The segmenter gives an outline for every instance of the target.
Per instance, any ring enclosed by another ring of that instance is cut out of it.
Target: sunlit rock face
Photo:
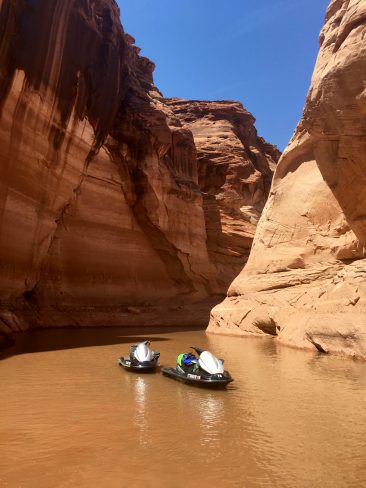
[[[256,227],[268,195],[275,166],[280,156],[280,152],[257,135],[254,125],[255,120],[251,113],[247,112],[239,102],[227,101],[190,101],[178,99],[171,99],[166,102],[185,127],[192,131],[197,151],[198,175],[198,183],[203,196],[203,204],[207,235],[207,243],[210,259],[215,265],[217,278],[222,284],[223,289],[227,289],[231,281],[231,276],[236,276],[248,258]]]
[[[269,198],[259,223],[249,261],[230,287],[227,298],[212,311],[209,328],[211,332],[244,335],[273,334],[281,342],[300,347],[317,349],[326,352],[366,358],[366,284],[366,263],[364,249],[366,242],[366,194],[364,181],[366,172],[366,3],[361,0],[334,0],[327,11],[325,24],[320,35],[320,50],[302,118],[276,170]]]
[[[164,99],[153,83],[153,63],[140,55],[132,37],[124,33],[119,18],[119,10],[114,0],[0,0],[0,253],[0,329],[5,332],[33,327],[67,325],[204,324],[210,307],[224,293],[239,268],[231,263],[232,255],[243,264],[251,241],[254,225],[268,192],[272,165],[278,156],[276,150],[256,136],[252,116],[236,104],[233,108],[243,120],[237,124],[238,140],[245,138],[245,157],[237,156],[238,170],[219,168],[219,186],[206,175],[208,161],[200,163],[204,151],[176,104]],[[221,203],[214,208],[216,223],[207,218],[208,195],[228,194],[230,185],[235,194],[230,205],[237,216],[248,211],[252,215],[245,244],[239,231],[221,211]],[[212,229],[217,230],[217,245],[226,255],[224,259],[214,255]],[[223,126],[236,125],[223,113]],[[227,150],[233,152],[231,145],[222,146],[222,155]],[[244,152],[238,141],[238,151]],[[228,269],[223,270],[227,259]]]

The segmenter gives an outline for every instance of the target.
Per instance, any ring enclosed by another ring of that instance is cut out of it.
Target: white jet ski
[[[225,371],[223,365],[224,361],[215,357],[212,353],[197,347],[191,347],[197,352],[199,356],[194,365],[185,369],[183,365],[177,364],[176,368],[162,368],[162,374],[185,383],[201,386],[216,387],[224,387],[234,380],[228,371]]]
[[[131,346],[129,356],[127,357],[122,357],[118,359],[118,363],[124,368],[131,371],[140,372],[152,372],[156,370],[158,366],[158,359],[160,355],[160,352],[153,351],[149,346],[151,342],[147,340],[140,343],[135,344]]]

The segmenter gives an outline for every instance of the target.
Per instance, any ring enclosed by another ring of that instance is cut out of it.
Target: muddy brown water
[[[0,488],[97,487],[115,488],[166,487],[297,487],[366,487],[366,364],[279,346],[271,339],[240,339],[207,335],[202,331],[150,331],[144,333],[123,329],[40,331],[18,337],[16,346],[0,362]],[[144,375],[126,372],[117,365],[117,358],[128,351],[129,344],[146,337],[152,339],[154,348],[161,351],[161,364],[173,366],[177,352],[184,352],[190,344],[205,347],[226,360],[226,366],[236,381],[225,391],[211,391],[185,385],[158,374]]]

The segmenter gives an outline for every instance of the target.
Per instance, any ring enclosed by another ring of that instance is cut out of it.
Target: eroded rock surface
[[[255,120],[252,114],[246,111],[239,102],[227,101],[190,101],[178,99],[171,99],[166,101],[185,128],[192,131],[197,151],[198,175],[198,183],[202,193],[209,255],[216,268],[216,275],[223,289],[227,289],[231,281],[231,276],[236,276],[248,258],[257,224],[268,196],[274,170],[281,153],[275,147],[267,143],[258,135],[254,125]]]
[[[114,0],[24,0],[20,1],[0,0],[0,185],[0,333],[34,327],[66,325],[203,324],[211,307],[237,272],[237,265],[230,262],[232,256],[244,263],[253,232],[253,227],[268,192],[272,166],[278,155],[274,148],[256,136],[253,117],[237,104],[223,104],[222,119],[213,104],[209,109],[219,132],[221,123],[231,142],[220,146],[222,163],[217,164],[218,183],[211,179],[207,164],[216,172],[212,154],[202,161],[211,148],[201,147],[194,130],[174,102],[165,99],[153,84],[153,63],[140,55],[132,37],[124,33],[119,18],[119,10]],[[226,200],[215,207],[215,224],[207,215],[207,194],[214,200]],[[244,210],[254,214],[253,221],[239,228],[235,220]],[[225,150],[236,155],[235,163],[225,163]],[[197,114],[204,130],[209,115]],[[225,259],[215,256],[215,246],[226,254]],[[217,230],[217,244],[206,232]],[[227,112],[237,116],[238,122],[228,120]],[[227,256],[228,270],[222,271]]]
[[[326,21],[320,35],[320,50],[302,118],[276,170],[270,195],[260,221],[248,263],[229,289],[227,299],[213,310],[208,330],[215,333],[274,335],[283,343],[366,359],[366,264],[364,249],[366,245],[366,195],[364,182],[366,171],[366,95],[365,84],[366,62],[366,3],[362,0],[333,0],[327,10]]]

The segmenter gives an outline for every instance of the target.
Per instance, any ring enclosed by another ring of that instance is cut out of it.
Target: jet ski
[[[128,370],[138,372],[152,372],[156,370],[158,366],[158,359],[161,353],[151,350],[149,346],[150,342],[147,340],[140,343],[135,344],[131,346],[129,356],[127,357],[122,357],[118,359],[119,365]]]
[[[162,374],[185,383],[199,386],[216,387],[224,387],[234,380],[233,379],[228,371],[225,371],[223,365],[224,361],[215,357],[212,353],[197,347],[192,347],[197,353],[199,355],[195,365],[191,368],[187,370],[183,369],[179,364],[174,368],[162,368]]]

